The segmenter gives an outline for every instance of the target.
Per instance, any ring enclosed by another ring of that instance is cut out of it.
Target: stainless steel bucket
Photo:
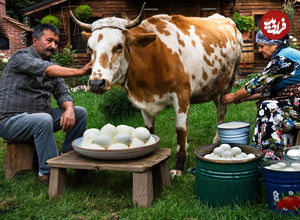
[[[220,138],[220,142],[223,143],[237,143],[242,144],[249,145],[250,124],[251,123],[240,121],[233,121],[231,122],[227,122],[218,124],[217,126]]]

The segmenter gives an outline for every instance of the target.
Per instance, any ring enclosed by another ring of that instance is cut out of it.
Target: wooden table
[[[129,171],[133,173],[133,189],[132,196],[134,205],[142,207],[150,207],[153,199],[153,185],[156,187],[162,187],[171,185],[169,170],[167,164],[167,160],[171,154],[171,150],[167,148],[160,148],[149,154],[140,158],[125,160],[101,160],[84,157],[73,150],[60,156],[48,160],[47,162],[51,169],[49,187],[49,194],[50,198],[55,198],[64,193],[64,191],[66,184],[66,168],[93,170],[106,170]]]

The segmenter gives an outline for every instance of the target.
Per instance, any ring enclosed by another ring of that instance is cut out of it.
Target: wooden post
[[[140,173],[136,172],[133,172],[133,203],[135,206],[144,207],[150,207],[153,199],[153,185],[152,174],[152,170],[148,170],[148,171]]]
[[[50,198],[53,199],[64,193],[65,188],[66,184],[66,169],[62,168],[51,168],[50,176],[49,189],[48,193]]]

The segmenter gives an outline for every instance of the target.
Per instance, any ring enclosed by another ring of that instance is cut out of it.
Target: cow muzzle
[[[92,92],[97,93],[101,93],[99,94],[105,93],[108,89],[109,91],[110,84],[107,80],[103,79],[99,80],[90,80],[88,81],[89,89]]]

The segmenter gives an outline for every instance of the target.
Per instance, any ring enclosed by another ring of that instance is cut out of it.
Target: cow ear
[[[88,38],[93,34],[91,33],[87,33],[89,32],[82,31],[82,33],[81,33],[84,39],[86,40],[90,39]]]
[[[127,37],[127,44],[130,46],[146,47],[148,44],[155,40],[156,40],[157,35],[154,33],[149,33],[129,34],[128,32]]]

